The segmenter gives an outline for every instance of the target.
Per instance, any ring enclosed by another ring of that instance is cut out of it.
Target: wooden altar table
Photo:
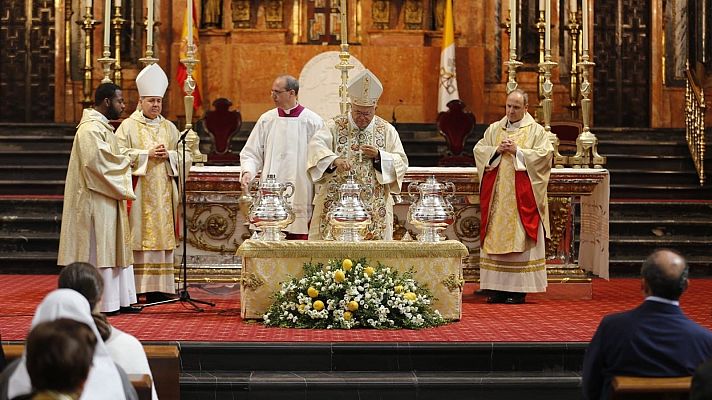
[[[245,319],[261,319],[272,302],[271,295],[279,290],[281,283],[293,277],[301,277],[303,273],[303,264],[308,261],[325,263],[331,259],[349,258],[353,260],[365,257],[371,266],[379,263],[401,272],[407,272],[411,267],[415,270],[414,277],[419,284],[426,285],[436,299],[433,303],[433,308],[440,311],[444,318],[460,320],[463,282],[462,259],[468,254],[468,250],[462,243],[452,240],[434,243],[383,241],[345,242],[325,241],[288,241],[270,242],[254,240],[245,240],[238,249],[236,254],[243,257],[241,277],[241,316]]]

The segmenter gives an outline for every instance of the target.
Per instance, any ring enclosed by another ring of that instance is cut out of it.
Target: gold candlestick
[[[112,21],[114,31],[115,41],[115,51],[114,56],[115,60],[114,67],[114,83],[121,88],[122,82],[121,52],[121,33],[123,25],[125,21],[122,17],[121,9],[122,10],[121,4],[117,4],[114,8],[114,17]]]
[[[594,168],[602,168],[606,162],[606,158],[599,155],[597,151],[597,137],[590,131],[591,119],[592,115],[591,110],[591,101],[590,96],[592,92],[592,83],[588,81],[589,71],[589,67],[593,67],[595,63],[589,61],[588,49],[584,48],[581,60],[578,64],[581,74],[582,81],[580,87],[583,130],[576,140],[577,148],[577,153],[573,156],[569,157],[570,162],[574,168],[588,168],[592,163]]]
[[[516,69],[523,64],[516,59],[516,48],[511,44],[516,41],[510,40],[509,60],[508,60],[503,64],[507,65],[508,73],[508,81],[506,85],[506,94],[508,95],[518,87],[518,84],[516,80]],[[506,28],[511,40],[511,35],[516,35],[516,22],[510,22]]]
[[[112,83],[112,79],[110,77],[112,66],[116,60],[111,57],[110,46],[106,44],[104,46],[103,57],[98,59],[102,66],[104,77],[101,81],[101,83]]]
[[[346,0],[341,0],[340,6],[341,28],[341,41],[339,57],[340,63],[334,67],[341,71],[341,82],[339,87],[340,103],[340,114],[346,116],[349,110],[349,104],[347,98],[347,90],[349,71],[354,68],[354,65],[350,64],[350,58],[347,28],[347,17]]]
[[[546,25],[545,18],[545,12],[543,9],[539,11],[539,17],[538,21],[535,26],[536,26],[539,36],[539,56],[538,81],[537,90],[538,98],[541,105],[545,98],[543,90],[543,85],[545,80],[544,75],[545,71],[541,68],[545,61],[545,29]],[[539,121],[543,119],[542,115],[537,115]]]
[[[571,110],[572,117],[577,118],[579,88],[579,73],[578,69],[579,55],[579,44],[580,26],[578,22],[578,13],[574,11],[569,11],[569,22],[567,26],[571,40],[571,53],[570,76],[570,83],[569,90],[570,102],[567,107]]]
[[[86,109],[93,105],[94,101],[92,94],[92,69],[93,71],[92,60],[93,35],[94,25],[98,22],[93,19],[93,11],[91,6],[87,6],[85,9],[85,14],[82,22],[77,21],[85,32],[84,44],[85,56],[85,60],[83,69],[84,73],[83,86],[82,88],[83,96],[81,103]]]
[[[144,67],[158,62],[160,60],[154,57],[153,43],[149,44],[147,42],[145,56],[139,59],[140,62],[144,64]],[[157,23],[152,24],[151,29],[156,25],[158,24],[155,24]],[[145,23],[145,24],[148,30],[148,22]],[[197,64],[198,60],[196,60]]]
[[[567,157],[560,154],[558,149],[560,141],[556,135],[551,130],[550,122],[551,122],[553,99],[553,84],[551,81],[551,70],[558,64],[551,60],[550,50],[548,50],[544,57],[544,61],[539,64],[539,70],[543,72],[544,81],[541,88],[544,99],[541,101],[541,105],[543,121],[545,131],[554,149],[553,158],[553,163],[555,168],[563,168],[567,163]]]
[[[187,45],[186,57],[179,61],[186,66],[187,72],[187,77],[184,83],[183,89],[186,94],[184,97],[184,106],[186,117],[186,122],[185,129],[189,131],[186,137],[186,144],[190,149],[192,161],[198,165],[202,165],[202,163],[207,162],[207,156],[201,153],[199,149],[200,138],[192,129],[192,125],[194,98],[192,95],[196,87],[196,83],[192,76],[193,71],[195,67],[199,62],[194,56],[194,45],[191,43]],[[147,56],[148,59],[148,51]]]

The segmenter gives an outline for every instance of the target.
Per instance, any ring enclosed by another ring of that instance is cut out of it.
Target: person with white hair
[[[124,371],[114,363],[99,333],[92,317],[88,301],[79,293],[70,289],[58,289],[49,293],[43,300],[37,308],[31,324],[32,328],[43,322],[52,321],[59,319],[69,319],[80,322],[88,326],[96,337],[96,343],[92,360],[92,366],[82,392],[80,399],[92,400],[96,399],[111,400],[133,400],[139,398]],[[22,357],[14,361],[5,369],[0,377],[0,400],[12,399],[34,392],[27,368],[27,355],[24,351]]]
[[[131,229],[136,292],[150,294],[148,302],[164,300],[175,294],[174,271],[174,253],[177,243],[178,208],[180,201],[179,194],[183,160],[185,156],[186,174],[190,170],[191,162],[189,148],[184,155],[178,143],[181,134],[173,123],[162,116],[162,101],[168,86],[167,76],[158,64],[151,64],[143,69],[135,79],[140,97],[138,109],[122,122],[116,133],[119,145],[131,158],[134,187],[137,199],[131,205],[129,212],[129,221]]]
[[[396,129],[389,123],[375,114],[378,101],[383,91],[383,85],[370,70],[366,69],[352,77],[348,85],[348,93],[350,100],[350,112],[346,115],[341,115],[327,121],[326,126],[316,133],[309,144],[307,159],[307,171],[315,184],[314,212],[310,225],[309,240],[325,239],[330,228],[328,219],[329,207],[339,199],[338,187],[345,182],[348,175],[353,171],[357,182],[371,190],[365,191],[362,197],[366,206],[371,209],[371,222],[366,229],[365,239],[374,240],[392,240],[393,224],[393,208],[394,202],[390,193],[399,193],[408,165],[408,160]]]

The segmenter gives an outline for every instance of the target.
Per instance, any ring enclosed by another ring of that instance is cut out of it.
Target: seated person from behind
[[[32,328],[40,324],[61,319],[69,319],[83,324],[89,327],[95,339],[95,344],[90,370],[82,389],[81,398],[85,400],[91,399],[114,400],[133,400],[138,398],[137,394],[125,372],[111,360],[110,356],[91,316],[89,304],[83,296],[74,290],[66,289],[58,289],[49,293],[38,306],[32,320]],[[30,378],[27,356],[28,347],[26,347],[23,356],[11,362],[0,375],[0,400],[32,398],[34,388]]]
[[[57,320],[40,323],[32,329],[26,341],[27,369],[32,385],[33,393],[15,399],[51,400],[60,400],[79,399],[92,364],[92,360],[97,340],[92,331],[86,324],[69,319],[57,319]]]
[[[609,399],[611,383],[614,376],[662,377],[679,377],[692,375],[699,364],[712,356],[712,332],[689,319],[680,309],[679,298],[688,286],[688,267],[684,258],[674,250],[662,249],[653,252],[644,262],[641,270],[642,280],[641,284],[646,301],[633,310],[606,316],[602,320],[589,345],[584,358],[582,383],[584,399]]]
[[[147,374],[153,378],[147,358],[142,345],[135,337],[112,326],[108,321],[104,314],[100,313],[100,304],[103,294],[103,280],[99,272],[89,263],[73,263],[62,269],[58,281],[58,288],[73,289],[86,298],[92,311],[92,317],[113,361],[117,364],[128,374]],[[158,400],[155,384],[152,384],[152,400]]]

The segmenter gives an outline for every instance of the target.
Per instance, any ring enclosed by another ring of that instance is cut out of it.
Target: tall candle
[[[577,11],[577,0],[571,0],[570,3],[570,11],[574,13],[578,12]]]
[[[545,6],[545,1],[547,0],[539,0],[539,7],[538,11],[540,11],[544,10]]]
[[[510,0],[510,53],[516,53],[516,35],[517,25],[516,20],[517,22],[516,13],[516,0]]]
[[[588,36],[589,35],[588,30],[589,21],[588,14],[588,0],[582,0],[582,22],[583,30],[582,34],[583,38],[582,43],[582,51],[588,51],[589,47]]]
[[[193,42],[193,4],[192,0],[187,0],[187,14],[188,36],[188,46],[192,48]]]
[[[93,4],[92,5],[92,0],[86,0],[86,6],[87,8],[91,8]]]
[[[341,26],[341,44],[348,44],[347,31],[347,0],[341,0],[340,14]]]
[[[116,0],[114,4],[115,4],[115,7],[121,7],[122,5],[122,4],[121,0]]]
[[[105,0],[104,27],[104,46],[109,48],[110,44],[110,32],[111,4],[111,0]]]
[[[148,10],[147,34],[147,49],[152,50],[153,40],[153,35],[154,13],[154,5],[153,0],[148,0],[147,4]]]
[[[545,52],[551,51],[551,0],[545,0]]]

